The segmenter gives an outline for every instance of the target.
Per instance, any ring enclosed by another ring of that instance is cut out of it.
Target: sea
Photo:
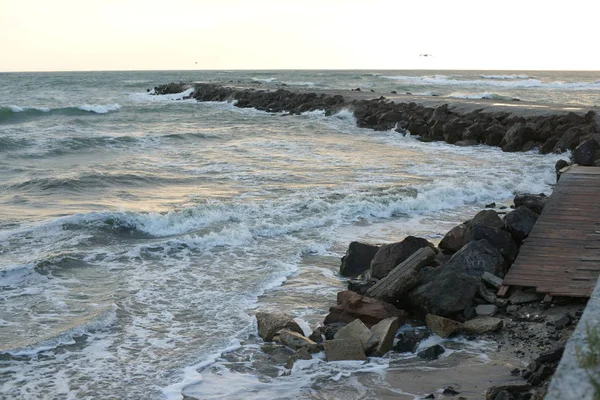
[[[350,242],[392,243],[414,234],[436,243],[451,228],[492,202],[508,206],[516,192],[551,193],[555,179],[554,163],[567,155],[504,152],[488,146],[459,147],[441,143],[421,143],[416,136],[357,128],[351,109],[329,116],[320,111],[291,116],[237,108],[229,102],[199,102],[183,99],[188,93],[155,96],[147,90],[167,82],[236,82],[320,89],[392,91],[452,98],[492,98],[587,106],[600,106],[600,72],[494,71],[168,71],[0,73],[0,395],[1,399],[374,399],[373,382],[384,381],[389,370],[408,364],[421,367],[412,354],[393,354],[363,362],[326,363],[322,353],[296,363],[290,371],[284,367],[288,353],[257,338],[256,311],[289,312],[308,332],[318,326],[348,281],[338,274],[340,259]],[[483,360],[493,344],[458,338],[446,341],[432,336],[427,343],[440,342],[453,352],[480,354]],[[412,399],[422,395],[391,388]]]

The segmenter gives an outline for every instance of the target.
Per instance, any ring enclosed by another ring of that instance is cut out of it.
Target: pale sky
[[[551,69],[600,70],[600,0],[518,0],[473,0],[416,0],[412,1],[394,0],[250,0],[0,0],[0,71],[142,70],[223,69],[499,69],[530,70]],[[434,57],[419,57],[424,52]]]

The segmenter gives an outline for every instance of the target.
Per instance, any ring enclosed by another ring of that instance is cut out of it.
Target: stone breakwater
[[[542,153],[560,153],[574,149],[575,162],[582,165],[600,165],[600,137],[595,110],[590,110],[578,113],[572,111],[551,109],[537,112],[522,112],[528,105],[522,104],[507,111],[503,108],[485,106],[463,110],[453,106],[461,102],[453,100],[450,105],[446,103],[435,105],[430,101],[416,101],[393,100],[385,97],[369,98],[373,93],[330,91],[315,92],[300,90],[291,91],[283,88],[264,89],[260,87],[236,87],[210,83],[184,84],[172,83],[155,87],[153,93],[158,94],[179,93],[191,88],[195,89],[188,97],[199,101],[234,102],[236,107],[253,108],[267,112],[295,114],[319,110],[330,116],[344,109],[352,110],[358,127],[384,131],[393,129],[401,133],[416,135],[423,141],[444,141],[451,144],[466,146],[482,144],[501,147],[506,152],[528,151],[537,148]]]

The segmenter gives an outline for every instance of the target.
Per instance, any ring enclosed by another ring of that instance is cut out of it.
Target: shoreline
[[[382,131],[393,129],[400,132],[413,134],[415,127],[423,141],[443,140],[450,144],[467,145],[487,144],[500,147],[505,151],[528,151],[538,147],[544,153],[572,150],[589,140],[595,140],[598,118],[593,108],[585,109],[573,107],[543,105],[521,102],[513,104],[483,99],[453,99],[451,103],[445,98],[425,99],[421,96],[394,95],[374,98],[378,93],[296,89],[262,90],[266,85],[235,87],[198,83],[189,97],[201,101],[236,101],[235,107],[252,108],[268,112],[296,114],[323,109],[327,116],[348,108],[354,113],[358,126]],[[537,369],[530,370],[525,360],[557,343],[564,345],[577,318],[568,312],[580,313],[577,302],[553,308],[561,315],[555,319],[537,296],[523,303],[535,303],[516,306],[507,299],[491,299],[477,289],[471,294],[480,296],[475,304],[495,306],[499,327],[481,333],[498,344],[498,353],[489,356],[490,360],[480,365],[460,362],[445,369],[435,371],[435,362],[450,363],[449,358],[431,361],[434,372],[418,373],[424,377],[408,385],[406,379],[416,374],[410,367],[390,368],[386,373],[386,380],[393,390],[389,394],[384,387],[378,387],[380,398],[397,398],[399,391],[428,391],[433,382],[439,386],[443,381],[453,383],[464,392],[463,398],[479,399],[488,386],[509,385],[517,392],[524,388],[544,391],[549,377],[548,372],[557,366],[541,364],[544,374],[537,376]],[[437,313],[456,320],[460,325],[478,316],[463,317],[467,309],[461,306],[460,310]],[[325,330],[307,338],[313,347],[323,339],[327,359],[327,342],[334,337],[324,340]],[[348,288],[362,297],[369,294],[369,278],[363,279],[364,291],[360,285]],[[453,256],[436,258],[437,269],[451,262]],[[466,241],[461,245],[450,253],[457,254],[471,242]],[[554,324],[562,318],[569,322],[554,330]],[[506,227],[488,226],[506,235]],[[413,394],[405,393],[406,398],[415,398]],[[164,89],[181,91],[182,87]],[[343,306],[338,293],[338,307]],[[531,380],[531,387],[521,377]],[[529,332],[534,325],[536,332]],[[382,281],[386,275],[377,277]],[[513,235],[514,241],[521,241]],[[537,392],[529,392],[538,397]]]
[[[254,108],[261,111],[291,115],[299,115],[306,112],[324,111],[326,116],[335,114],[345,110],[351,111],[358,127],[382,131],[394,130],[404,135],[410,134],[425,142],[441,141],[460,146],[474,146],[482,144],[500,148],[506,152],[524,152],[536,149],[542,154],[574,151],[575,162],[581,165],[600,165],[600,153],[594,154],[600,147],[600,117],[596,111],[598,107],[579,107],[514,101],[504,102],[491,99],[458,99],[364,92],[357,89],[349,91],[337,90],[315,90],[304,88],[290,90],[286,87],[262,84],[250,85],[226,85],[209,83],[179,84],[172,83],[155,87],[151,93],[156,95],[189,92],[183,99],[194,99],[200,102],[232,102],[238,108]]]

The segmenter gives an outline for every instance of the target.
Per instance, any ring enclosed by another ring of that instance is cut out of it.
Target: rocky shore
[[[285,364],[290,371],[297,359],[311,359],[313,353],[324,352],[327,361],[356,360],[385,356],[388,352],[413,353],[421,360],[433,362],[448,350],[443,345],[437,344],[424,348],[420,344],[433,335],[443,338],[459,335],[469,340],[485,340],[497,343],[497,352],[507,352],[521,363],[505,369],[504,374],[513,378],[510,384],[482,387],[478,395],[466,397],[456,388],[446,387],[443,392],[428,394],[422,398],[485,398],[491,400],[509,400],[542,399],[569,337],[586,305],[583,300],[559,298],[545,304],[541,295],[532,291],[512,288],[505,298],[496,297],[496,292],[545,204],[545,195],[516,195],[512,209],[486,209],[449,231],[437,246],[424,239],[410,236],[399,242],[381,245],[352,242],[341,261],[340,275],[349,277],[348,290],[337,293],[337,305],[333,306],[323,322],[308,337],[290,315],[257,312],[258,331],[262,340],[275,342],[296,351]]]
[[[499,379],[507,384],[475,385],[468,394],[459,388],[448,386],[438,392],[426,394],[421,398],[440,398],[506,400],[543,399],[547,385],[560,359],[565,345],[585,306],[582,300],[554,298],[552,303],[544,303],[540,295],[531,291],[512,288],[503,299],[495,294],[547,201],[544,195],[520,194],[510,208],[490,204],[471,219],[451,229],[437,245],[422,238],[410,236],[397,243],[383,244],[351,242],[341,262],[339,275],[349,278],[348,289],[339,293],[323,322],[309,333],[287,314],[257,312],[258,335],[266,342],[273,342],[294,352],[282,363],[290,374],[295,362],[322,352],[327,361],[365,360],[369,357],[384,357],[391,352],[413,354],[423,362],[436,363],[448,349],[442,344],[422,346],[429,337],[463,337],[467,340],[487,340],[497,344],[497,352],[519,362],[508,363],[504,374],[512,379]],[[374,99],[354,91],[350,94],[250,87],[231,87],[214,84],[169,84],[154,88],[154,94],[180,93],[193,88],[188,97],[201,101],[233,101],[236,107],[250,108],[287,115],[321,110],[330,116],[344,109],[352,110],[359,127],[383,131],[392,130],[417,136],[423,141],[444,141],[451,144],[466,146],[483,144],[500,147],[506,152],[538,150],[542,153],[573,151],[571,160],[557,163],[557,173],[573,161],[581,165],[600,165],[600,135],[595,111],[575,112],[563,110],[521,112],[490,107],[477,108],[426,102],[397,102],[383,96]],[[401,389],[407,382],[395,382]]]
[[[574,161],[581,165],[600,165],[600,136],[598,132],[598,119],[594,110],[569,111],[568,107],[556,108],[518,103],[519,109],[510,105],[481,102],[466,108],[465,103],[455,99],[450,105],[439,100],[413,99],[409,96],[398,97],[395,93],[388,94],[373,98],[374,94],[357,92],[289,90],[282,88],[270,88],[239,86],[230,86],[208,83],[185,84],[171,83],[153,88],[152,94],[171,94],[193,89],[188,97],[201,101],[235,102],[235,107],[250,108],[275,113],[299,114],[322,109],[328,116],[344,109],[352,110],[359,127],[383,131],[394,129],[400,133],[418,136],[423,141],[444,141],[451,144],[466,146],[482,144],[501,147],[503,151],[511,152],[537,149],[542,153],[573,151]]]

